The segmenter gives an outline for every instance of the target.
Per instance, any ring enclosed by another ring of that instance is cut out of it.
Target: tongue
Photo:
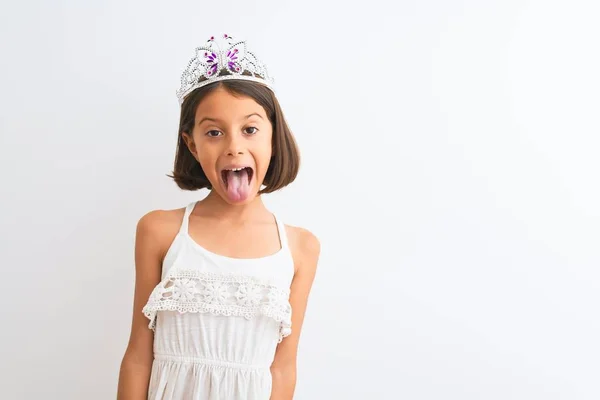
[[[248,172],[246,168],[242,170],[237,172],[232,171],[228,171],[227,180],[227,195],[231,201],[244,201],[248,197],[249,191]]]

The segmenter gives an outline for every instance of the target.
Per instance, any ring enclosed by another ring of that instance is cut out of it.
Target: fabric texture
[[[289,303],[290,286],[295,270],[283,223],[274,214],[281,245],[280,250],[269,256],[248,259],[232,258],[210,252],[192,239],[188,231],[189,217],[195,206],[193,201],[186,208],[180,230],[164,258],[161,282],[155,287],[142,311],[149,320],[149,328],[154,330],[154,356],[148,394],[148,400],[268,400],[271,392],[272,380],[270,369],[278,342],[291,333],[291,307]]]

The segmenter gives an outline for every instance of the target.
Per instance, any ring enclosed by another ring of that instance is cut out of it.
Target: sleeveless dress
[[[155,287],[143,309],[144,315],[150,320],[149,327],[154,330],[154,356],[148,393],[148,400],[268,400],[271,394],[272,380],[270,369],[278,342],[291,333],[291,307],[289,303],[290,286],[294,273],[294,265],[283,223],[274,215],[281,246],[279,252],[260,258],[232,258],[210,252],[193,240],[188,231],[189,217],[197,202],[187,205],[181,227],[164,258],[161,282]]]

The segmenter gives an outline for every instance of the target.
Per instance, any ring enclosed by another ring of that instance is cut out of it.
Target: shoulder
[[[177,208],[179,209],[167,210],[163,210],[161,209],[149,211],[140,218],[137,224],[137,231],[150,234],[157,234],[165,230],[171,230],[176,227],[178,230],[182,220],[185,208]]]
[[[305,228],[286,225],[286,230],[296,269],[303,268],[316,269],[317,262],[321,251],[321,246],[319,238],[312,232]]]
[[[297,250],[303,253],[308,254],[317,255],[320,251],[320,241],[317,236],[307,229],[302,227],[292,226],[286,225],[286,231],[288,235],[290,241]]]
[[[164,257],[170,244],[177,234],[181,225],[183,216],[186,208],[179,208],[177,209],[167,210],[159,209],[150,211],[146,213],[138,220],[136,228],[136,241],[140,241],[152,247]]]

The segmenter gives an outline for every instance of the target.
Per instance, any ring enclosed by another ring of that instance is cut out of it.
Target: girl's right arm
[[[160,229],[164,215],[162,211],[153,211],[143,216],[137,223],[135,245],[135,288],[131,332],[127,348],[121,363],[118,386],[117,400],[146,400],[148,395],[148,388],[153,359],[153,331],[148,328],[148,320],[141,311],[155,286],[161,281],[161,266],[163,255],[164,232]]]

